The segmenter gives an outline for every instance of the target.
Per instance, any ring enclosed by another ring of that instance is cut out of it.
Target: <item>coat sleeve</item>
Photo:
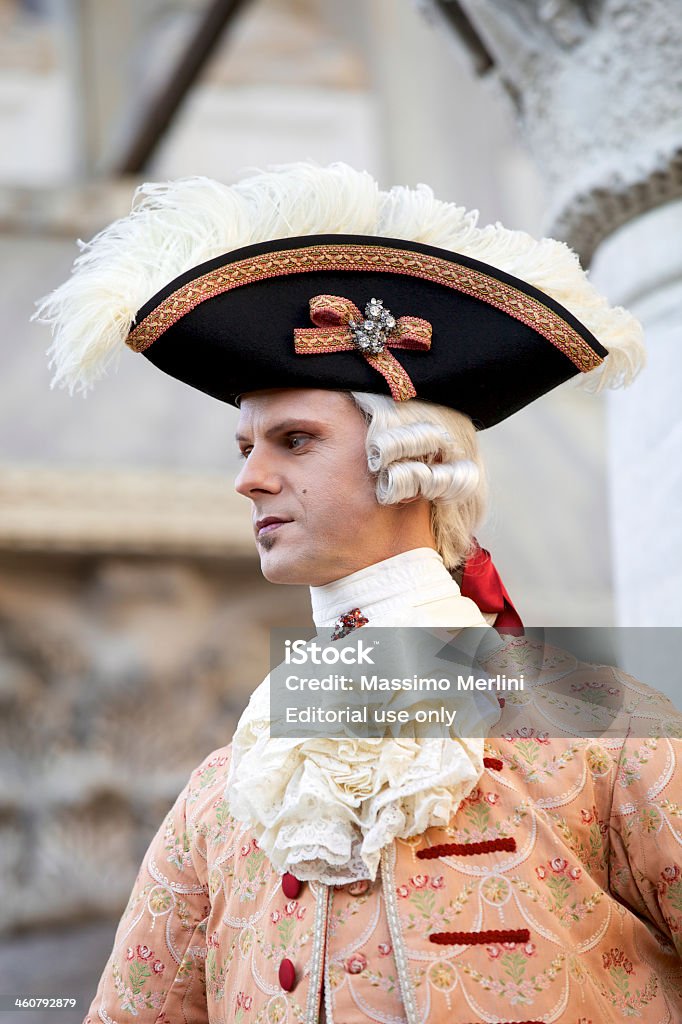
[[[657,713],[650,718],[637,719],[624,743],[617,763],[612,804],[609,878],[611,890],[618,900],[654,925],[659,934],[659,942],[682,955],[682,715],[661,695],[656,694]]]
[[[196,854],[195,833],[202,827],[190,819],[187,808],[197,804],[197,792],[206,778],[205,765],[211,762],[210,756],[192,775],[152,841],[142,863],[129,900],[117,929],[113,948],[84,1024],[101,1024],[105,1022],[148,1024],[206,1024],[208,1017],[205,986],[206,922],[210,910],[205,864]]]

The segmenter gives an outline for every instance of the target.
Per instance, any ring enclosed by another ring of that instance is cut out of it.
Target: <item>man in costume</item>
[[[87,390],[126,343],[166,372],[239,409],[238,445],[245,460],[236,488],[250,500],[263,573],[273,582],[310,584],[314,624],[340,638],[364,626],[514,627],[489,655],[488,672],[534,662],[541,683],[561,679],[565,696],[539,688],[531,709],[509,698],[487,740],[458,732],[438,739],[278,738],[270,735],[268,679],[256,689],[230,744],[210,755],[194,772],[146,854],[87,1021],[362,1024],[371,1022],[603,1024],[629,1016],[660,1024],[682,1020],[682,874],[680,864],[682,801],[677,795],[680,720],[666,699],[612,668],[581,664],[563,652],[542,651],[518,632],[519,620],[490,562],[472,539],[485,503],[476,434],[578,373],[595,388],[627,383],[643,361],[639,324],[596,293],[565,245],[497,227],[478,229],[474,215],[435,200],[428,188],[380,190],[369,176],[342,166],[294,165],[226,187],[202,178],[142,188],[133,212],[85,246],[71,279],[44,302],[40,313],[56,329],[52,352],[60,383]],[[620,731],[574,737],[572,711],[584,691],[617,702]]]

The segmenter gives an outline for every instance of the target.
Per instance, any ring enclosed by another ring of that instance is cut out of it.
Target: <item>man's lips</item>
[[[255,530],[257,537],[263,536],[264,534],[272,532],[280,527],[292,521],[274,516],[268,516],[256,521]]]

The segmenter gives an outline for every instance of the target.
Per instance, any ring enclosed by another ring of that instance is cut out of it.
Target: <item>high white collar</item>
[[[484,625],[492,620],[483,617],[474,602],[462,596],[458,585],[447,569],[440,554],[433,548],[422,547],[406,551],[371,565],[323,586],[310,587],[312,614],[316,627],[331,627],[341,615],[358,607],[370,625],[442,625],[459,626]]]

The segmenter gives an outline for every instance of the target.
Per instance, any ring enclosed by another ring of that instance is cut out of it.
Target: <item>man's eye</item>
[[[289,438],[289,446],[292,448],[297,448],[301,446],[301,444],[305,443],[308,439],[307,435],[295,435]]]
[[[239,457],[244,459],[248,458],[248,456],[250,453],[252,449],[250,448],[241,448],[239,452]]]

